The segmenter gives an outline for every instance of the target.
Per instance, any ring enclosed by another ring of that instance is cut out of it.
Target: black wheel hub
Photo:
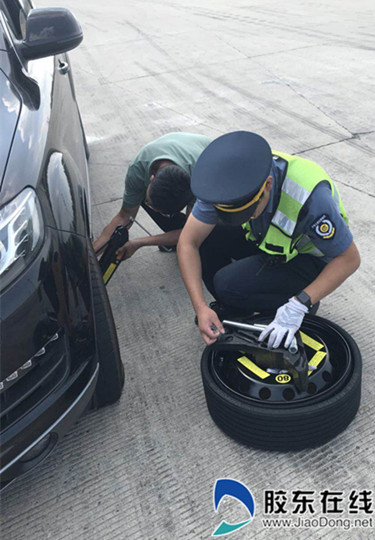
[[[274,404],[302,405],[305,401],[315,399],[335,392],[347,376],[350,368],[347,354],[344,345],[336,342],[327,343],[321,333],[310,327],[306,321],[307,328],[300,332],[300,342],[304,350],[308,366],[307,371],[307,380],[303,387],[297,384],[292,374],[285,369],[281,369],[273,357],[275,353],[267,349],[265,345],[258,348],[241,348],[242,339],[238,345],[235,345],[239,334],[243,336],[243,332],[232,330],[226,332],[227,338],[233,343],[231,348],[217,344],[211,353],[211,364],[212,374],[218,384],[225,387],[243,398],[260,402]]]

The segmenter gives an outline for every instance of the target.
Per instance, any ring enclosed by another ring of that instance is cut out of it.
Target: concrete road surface
[[[363,500],[363,491],[374,488],[374,317],[375,289],[374,270],[375,198],[374,20],[373,0],[328,0],[324,2],[260,0],[210,0],[206,2],[174,0],[40,0],[38,6],[60,4],[73,10],[84,28],[84,44],[70,54],[81,111],[91,151],[90,170],[92,186],[93,228],[95,237],[120,208],[125,174],[129,162],[144,144],[169,131],[187,131],[215,136],[241,128],[261,133],[274,148],[310,158],[323,166],[338,184],[362,258],[361,269],[336,292],[322,302],[320,314],[343,326],[358,342],[364,361],[362,405],[356,418],[346,431],[322,448],[287,454],[259,451],[237,444],[216,428],[207,411],[199,367],[203,344],[193,321],[193,311],[178,272],[176,255],[160,253],[157,248],[143,248],[119,268],[109,287],[127,379],[125,391],[120,403],[82,418],[50,458],[28,476],[18,480],[3,494],[2,538],[9,540],[118,540],[208,539],[222,519],[232,523],[247,519],[248,513],[233,499],[224,500],[217,514],[213,511],[213,488],[217,478],[233,478],[245,483],[255,497],[256,511],[254,521],[232,535],[232,539],[327,538],[375,538]],[[300,514],[293,514],[293,491],[313,491],[314,506],[302,517],[340,519],[320,529],[315,522],[290,529],[265,527],[264,490],[285,491],[287,516],[295,520]],[[323,514],[320,502],[321,491],[337,491],[344,514]],[[349,514],[350,494],[358,495],[357,513]],[[360,519],[362,526],[346,531],[345,519]],[[143,212],[138,217],[146,229],[158,230]],[[131,235],[144,235],[135,225]]]

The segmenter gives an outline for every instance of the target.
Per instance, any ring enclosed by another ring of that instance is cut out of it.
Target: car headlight
[[[15,198],[0,209],[0,290],[2,290],[10,284],[30,263],[36,254],[43,240],[44,234],[43,220],[39,201],[34,190],[30,188],[26,188]]]

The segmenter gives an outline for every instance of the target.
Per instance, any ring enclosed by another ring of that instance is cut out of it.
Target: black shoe
[[[158,247],[161,252],[168,253],[175,252],[176,250],[176,246],[158,246]]]
[[[216,313],[218,317],[221,321],[226,318],[230,316],[230,311],[217,301],[214,301],[209,304],[210,309],[212,309]]]
[[[317,312],[320,306],[320,301],[319,301],[315,303],[312,307],[309,312],[309,315],[315,315]]]
[[[220,321],[222,321],[225,319],[237,319],[242,318],[242,319],[246,316],[242,313],[239,313],[230,308],[227,308],[218,302],[214,301],[209,304],[209,306],[217,315]],[[198,321],[197,316],[195,316],[194,321],[195,325],[199,326],[198,325]]]

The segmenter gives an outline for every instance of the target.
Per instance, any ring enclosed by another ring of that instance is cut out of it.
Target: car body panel
[[[44,404],[40,415],[38,418],[38,410],[34,411],[35,420],[39,423],[39,428],[34,425],[31,430],[28,424],[28,433],[30,433],[29,444],[25,441],[23,452],[19,452],[19,446],[11,443],[17,439],[17,435],[11,432],[8,443],[4,439],[2,446],[2,462],[5,455],[7,464],[0,470],[2,487],[5,487],[18,476],[27,472],[40,463],[50,452],[71,426],[82,414],[87,408],[97,383],[99,367],[99,363],[94,363],[88,378],[86,373],[80,373],[71,383],[68,394],[66,387],[61,388],[59,393],[53,396],[55,400],[50,402],[50,408]],[[50,433],[53,437],[52,444],[35,462],[21,462],[22,458],[43,438]],[[86,382],[82,388],[82,383],[79,379],[79,375]],[[54,412],[52,418],[50,409]]]
[[[23,464],[21,458],[43,435],[53,429],[56,442],[89,404],[95,389],[98,366],[90,273],[89,184],[83,130],[75,95],[71,71],[66,69],[69,60],[66,54],[26,62],[19,56],[13,34],[0,16],[0,47],[1,91],[7,105],[2,104],[1,122],[1,134],[5,149],[0,160],[0,208],[4,207],[27,187],[35,190],[39,201],[43,218],[44,239],[28,265],[1,293],[1,358],[0,387],[1,449],[0,453],[1,487],[39,462],[42,455]]]
[[[0,124],[1,128],[0,137],[0,178],[3,177],[9,153],[21,108],[21,101],[13,86],[0,67]]]
[[[57,332],[63,329],[68,339],[73,354],[76,347],[83,357],[88,353],[84,351],[85,344],[90,343],[89,354],[92,354],[93,332],[90,280],[88,273],[88,257],[86,240],[80,236],[60,232],[46,227],[45,239],[41,251],[23,274],[2,293],[1,325],[2,335],[6,338],[1,341],[1,379],[8,377],[36,354],[48,341]]]
[[[22,101],[22,108],[19,115],[18,125],[10,152],[0,191],[0,206],[13,199],[26,185],[36,189],[44,210],[46,223],[55,228],[85,235],[87,227],[87,206],[84,193],[88,191],[89,184],[84,147],[82,143],[82,133],[77,104],[74,97],[74,90],[71,85],[69,74],[62,74],[58,71],[59,63],[66,60],[66,54],[59,57],[39,59],[28,63],[28,75],[26,75],[17,63],[17,59],[13,58],[14,65],[9,65],[9,76],[21,84],[27,83],[27,89],[23,88]],[[69,207],[68,212],[74,215],[74,225],[66,223],[62,212],[55,216],[51,204],[58,206],[61,202],[59,190],[52,185],[56,180],[56,158],[53,151],[56,147],[59,151],[61,164],[60,169],[66,189],[73,194],[64,201]]]

